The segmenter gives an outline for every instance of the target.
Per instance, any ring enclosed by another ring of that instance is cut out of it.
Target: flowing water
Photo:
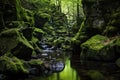
[[[120,80],[120,70],[116,65],[116,64],[112,62],[108,62],[92,61],[86,61],[80,60],[80,54],[76,55],[68,51],[66,52],[67,51],[56,50],[58,51],[53,50],[50,48],[44,48],[46,49],[42,51],[44,52],[40,55],[42,60],[43,57],[43,60],[48,60],[49,63],[52,59],[52,62],[56,61],[56,63],[52,65],[51,71],[49,71],[44,75],[40,76],[36,76],[32,77],[29,79],[26,80]],[[59,60],[58,62],[55,60]],[[46,47],[45,45],[44,47]]]

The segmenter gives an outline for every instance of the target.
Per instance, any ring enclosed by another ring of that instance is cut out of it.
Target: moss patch
[[[81,47],[89,47],[91,49],[96,50],[100,50],[101,49],[106,45],[105,42],[106,40],[107,42],[108,38],[104,36],[99,35],[95,35],[97,36],[94,36],[81,45]]]
[[[1,66],[0,67],[0,71],[5,72],[3,73],[8,73],[6,72],[11,73],[21,73],[28,74],[29,72],[22,61],[15,57],[10,58],[6,56],[1,56],[0,58],[0,62]]]
[[[82,51],[81,54],[81,59],[83,56],[84,60],[85,58],[88,59],[97,60],[106,61],[115,60],[116,56],[116,52],[115,54],[114,50],[115,52],[114,45],[115,47],[114,42],[116,39],[116,38],[111,39],[104,36],[98,35],[96,35],[92,37],[85,42],[81,44]]]

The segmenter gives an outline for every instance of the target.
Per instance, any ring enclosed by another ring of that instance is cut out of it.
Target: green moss
[[[40,65],[44,62],[40,59],[31,59],[29,62],[30,65],[38,66],[36,65],[40,66],[42,66]]]
[[[23,21],[29,23],[29,24],[31,27],[34,26],[34,16],[33,18],[34,14],[32,11],[31,11],[22,7],[21,2],[20,0],[16,0],[16,4],[17,16],[17,20],[19,21]]]
[[[36,28],[35,27],[34,32],[38,33],[42,33],[43,35],[44,31],[42,29]]]
[[[69,50],[71,48],[70,45],[62,45],[62,47],[61,48],[65,50]]]
[[[18,41],[22,42],[23,44],[32,49],[34,49],[27,39],[24,37],[22,33],[18,32],[17,33],[18,37]]]
[[[1,66],[0,67],[0,71],[5,72],[19,73],[19,72],[23,73],[28,74],[29,72],[25,67],[23,62],[17,58],[15,57],[10,58],[6,56],[2,56],[1,58],[0,56],[0,62]]]
[[[38,38],[34,37],[32,37],[32,41],[33,43],[37,43],[39,41]]]
[[[77,42],[75,43],[80,43],[80,37],[82,33],[82,30],[84,26],[84,20],[81,24],[81,25],[78,32],[76,34],[71,40],[73,43]]]
[[[20,17],[24,20],[22,21],[29,22],[31,27],[35,26],[34,25],[34,13],[31,11],[27,9],[23,8],[23,15]]]
[[[3,54],[9,51],[15,47],[17,46],[18,42],[17,40],[16,42],[17,36],[17,29],[16,28],[12,29],[4,30],[4,31],[0,33],[0,52]]]
[[[33,49],[32,55],[30,56],[37,56],[37,54]]]
[[[27,68],[22,60],[19,59],[15,57],[13,57],[13,62],[16,62],[14,63],[16,66],[18,71],[16,72],[20,72],[28,74],[29,72],[27,69]]]
[[[60,34],[66,33],[66,30],[63,26],[63,29],[57,30],[55,31]]]
[[[41,39],[44,33],[45,35],[45,33],[42,29],[36,28],[35,28],[33,32],[32,40],[30,41],[33,41],[35,43],[39,42]]]
[[[21,11],[21,4],[20,0],[16,0],[16,5],[17,15],[18,21],[21,17],[20,15]]]
[[[29,57],[30,58],[32,52],[30,52],[34,50],[34,49],[32,45],[30,43],[23,35],[21,32],[21,30],[17,28],[12,28],[14,29],[3,30],[5,31],[1,32],[0,37],[0,45],[1,43],[0,48],[1,55],[2,55],[8,52],[12,52],[12,54],[14,54],[16,56],[21,58],[26,57],[26,58]],[[24,55],[26,56],[23,56]]]
[[[48,14],[40,11],[36,13],[38,14],[37,15],[41,18],[48,20],[50,20],[50,17],[52,17]]]
[[[5,72],[3,71],[7,72],[5,71],[17,72],[17,68],[15,64],[13,64],[15,63],[11,61],[11,59],[6,56],[2,56],[1,58],[0,56],[0,62],[1,66],[0,67],[0,71]]]
[[[13,36],[17,36],[16,31],[17,33],[17,28],[11,28],[13,29],[8,29],[1,32],[0,35],[1,36],[6,37],[8,37],[11,36],[9,37]]]
[[[83,47],[88,47],[93,50],[98,50],[102,49],[105,45],[104,43],[103,45],[104,41],[106,41],[108,38],[107,37],[99,35],[95,35],[97,36],[94,36],[81,45]]]
[[[59,37],[59,38],[54,40],[53,42],[54,46],[61,46],[61,45],[64,41],[65,40],[61,37]]]
[[[81,59],[83,56],[84,60],[85,58],[88,59],[96,60],[107,61],[115,60],[116,56],[115,51],[114,53],[115,49],[114,46],[117,46],[114,44],[116,40],[116,38],[114,38],[110,39],[104,36],[98,35],[96,35],[92,37],[85,42],[81,44],[82,51],[81,54]]]

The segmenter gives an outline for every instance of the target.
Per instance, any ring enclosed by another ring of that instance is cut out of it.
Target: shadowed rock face
[[[119,58],[119,54],[120,54],[118,49],[119,45],[119,41],[120,27],[119,29],[120,21],[120,1],[118,0],[82,0],[84,13],[85,13],[86,18],[84,26],[85,28],[85,35],[88,36],[88,40],[86,42],[82,43],[81,47],[83,52],[81,52],[81,57],[84,56],[86,60],[87,59],[92,59],[106,61],[113,61]],[[104,41],[100,41],[105,37],[109,38]],[[97,35],[99,34],[102,35],[97,37],[94,35]],[[101,46],[102,44],[104,45],[102,48]],[[89,46],[90,47],[85,47],[85,46]],[[94,47],[94,51],[93,49]],[[100,40],[97,40],[98,39]],[[94,45],[95,44],[97,45]],[[101,50],[100,48],[101,47]]]
[[[119,28],[119,23],[118,23],[120,19],[118,19],[120,16],[119,17],[120,13],[120,1],[118,0],[83,0],[82,2],[83,4],[84,12],[86,16],[85,26],[86,28],[86,34],[90,36],[97,34],[104,34],[109,36],[113,36],[117,34],[118,33],[119,33],[118,29],[119,30],[118,26]]]
[[[4,0],[1,0],[0,3],[0,29],[4,29],[6,27],[12,27],[14,26],[10,23],[13,21],[17,20],[17,16],[16,9],[15,0],[8,1]]]

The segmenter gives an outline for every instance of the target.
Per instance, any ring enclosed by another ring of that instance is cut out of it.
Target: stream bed
[[[55,69],[53,69],[53,72],[51,68],[51,72],[47,72],[47,74],[41,76],[37,76],[31,77],[28,79],[25,80],[120,80],[120,69],[114,64],[116,63],[108,62],[92,61],[84,61],[80,60],[80,56],[78,55],[72,55],[72,53],[71,52],[61,51],[54,51],[50,50],[50,52],[47,50],[46,50],[42,53],[44,54],[44,58],[43,59],[49,59],[47,58],[54,60],[52,61],[59,60],[61,61],[65,64],[63,66],[63,64],[58,62],[58,66],[54,66]],[[46,58],[45,57],[46,55]]]

